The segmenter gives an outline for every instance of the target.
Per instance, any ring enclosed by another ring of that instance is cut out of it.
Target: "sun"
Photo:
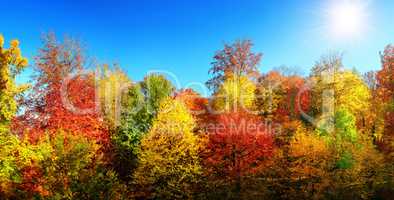
[[[365,5],[359,1],[335,1],[329,8],[327,14],[328,19],[329,23],[329,30],[331,34],[334,38],[347,39],[358,37],[365,31],[367,20],[366,14]]]

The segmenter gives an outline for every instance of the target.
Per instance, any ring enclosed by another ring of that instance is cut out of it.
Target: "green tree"
[[[168,98],[174,90],[174,88],[170,81],[166,79],[163,75],[155,74],[150,74],[144,78],[144,81],[140,83],[132,84],[124,94],[122,94],[121,99],[120,123],[115,132],[112,136],[112,140],[115,145],[115,154],[117,160],[114,164],[119,174],[125,179],[129,179],[131,171],[137,167],[137,156],[141,139],[145,133],[147,133],[150,129],[153,121],[158,111],[161,100]]]
[[[326,117],[321,124],[319,124],[318,130],[318,134],[324,138],[329,144],[336,153],[337,157],[337,167],[343,169],[347,169],[352,167],[353,163],[353,157],[351,154],[350,148],[357,148],[358,140],[358,135],[355,123],[355,119],[354,115],[349,112],[346,108],[339,108],[335,113],[334,117]],[[333,125],[334,129],[328,128]]]
[[[324,123],[322,123],[317,131],[320,136],[326,141],[330,149],[334,162],[332,163],[331,170],[329,170],[331,183],[327,195],[335,199],[361,198],[362,199],[370,198],[376,186],[382,183],[382,178],[384,175],[383,157],[376,149],[372,142],[371,136],[363,134],[359,134],[356,125],[356,120],[353,114],[345,108],[339,108],[332,118],[326,118]],[[333,123],[334,127],[332,131],[326,128],[328,123]]]

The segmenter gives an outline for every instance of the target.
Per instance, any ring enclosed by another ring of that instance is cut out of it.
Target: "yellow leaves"
[[[316,82],[312,89],[312,96],[311,94],[314,109],[318,115],[314,117],[333,117],[332,115],[341,108],[348,110],[353,115],[358,116],[356,121],[360,121],[367,114],[370,107],[370,101],[371,95],[369,90],[367,86],[363,81],[360,76],[351,71],[340,71],[333,73],[324,75],[321,77],[311,77]]]
[[[329,150],[327,145],[325,141],[320,137],[312,133],[307,133],[307,132],[304,128],[300,127],[299,127],[290,143],[290,155],[297,158],[301,158],[302,162],[306,164],[319,163],[329,156]]]
[[[291,149],[291,155],[297,157],[305,156],[309,156],[314,157],[322,155],[327,155],[328,148],[325,141],[320,138],[319,136],[306,133],[306,132],[307,131],[302,128],[298,128],[298,129],[295,134],[293,139],[290,143]]]
[[[329,161],[330,151],[325,141],[318,136],[312,133],[308,133],[303,127],[299,127],[290,143],[289,155],[295,159],[292,163],[290,169],[292,172],[293,176],[306,178],[308,177],[321,176],[319,177],[325,176],[325,172],[328,168]]]
[[[4,38],[2,34],[0,34],[0,48],[3,48],[4,42]]]
[[[198,153],[202,144],[197,136],[192,132],[195,125],[194,120],[184,104],[178,100],[167,98],[161,102],[159,112],[149,133],[141,140],[141,151],[139,157],[139,166],[134,174],[135,182],[143,188],[147,189],[151,194],[157,198],[173,199],[180,195],[184,198],[191,194],[192,184],[196,182],[198,177],[202,170]],[[155,191],[149,191],[151,187]]]
[[[214,110],[219,112],[226,111],[224,112],[234,111],[240,109],[254,109],[255,92],[256,88],[255,84],[251,81],[245,76],[236,76],[232,75],[227,78],[215,94],[213,106],[216,109]]]
[[[101,109],[104,115],[105,119],[110,127],[111,128],[115,128],[120,120],[121,104],[121,99],[124,94],[128,89],[131,84],[131,81],[124,72],[117,68],[112,71],[108,68],[105,64],[103,67],[103,72],[100,77],[98,77],[99,98],[100,102]]]
[[[177,134],[182,133],[191,132],[195,126],[195,121],[184,104],[178,100],[174,100],[171,98],[167,98],[161,102],[158,115],[157,114],[157,119],[153,123],[151,132],[170,133]]]
[[[11,45],[9,49],[3,49],[4,39],[2,35],[0,35],[0,106],[0,125],[10,120],[14,115],[16,113],[17,107],[15,99],[14,99],[16,95],[20,94],[23,88],[18,87],[15,83],[15,77],[23,68],[27,66],[27,59],[21,56],[21,52],[19,48],[19,41],[15,40],[11,41]]]
[[[13,40],[10,42],[11,48],[13,48],[17,49],[19,45],[19,41],[17,40]]]
[[[368,110],[369,106],[369,100],[371,97],[369,89],[359,76],[349,71],[346,71],[342,73],[335,74],[334,91],[338,94],[335,94],[336,100],[336,106],[341,106],[347,109],[354,114],[360,114],[364,113]]]

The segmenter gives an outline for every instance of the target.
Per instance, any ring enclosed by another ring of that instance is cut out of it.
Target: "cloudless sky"
[[[2,0],[0,10],[0,31],[8,42],[12,37],[20,40],[23,54],[28,57],[33,65],[33,58],[41,44],[40,36],[44,33],[53,30],[58,36],[70,35],[83,41],[89,57],[94,58],[100,63],[118,63],[132,79],[138,81],[150,70],[166,70],[173,73],[179,78],[182,87],[191,82],[205,82],[209,77],[207,72],[215,52],[223,47],[223,43],[229,43],[239,39],[251,39],[255,45],[254,50],[264,54],[260,69],[264,72],[275,67],[286,65],[307,74],[314,63],[322,55],[332,51],[340,51],[344,53],[344,63],[349,68],[354,67],[362,72],[380,68],[379,52],[389,43],[394,43],[394,0],[356,0],[363,4],[366,18],[363,22],[365,29],[353,38],[332,39],[327,30],[328,21],[325,12],[332,6],[341,2],[340,0],[197,0],[126,0],[122,1],[84,0],[43,0],[39,1],[21,0]],[[26,81],[32,70],[27,70],[18,80]]]

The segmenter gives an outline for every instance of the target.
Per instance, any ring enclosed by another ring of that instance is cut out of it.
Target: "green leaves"
[[[169,97],[172,93],[174,89],[170,81],[166,79],[163,75],[151,74],[144,78],[143,82],[130,85],[127,91],[121,96],[121,105],[120,122],[111,137],[112,141],[115,146],[115,155],[117,162],[115,163],[115,167],[122,178],[129,179],[133,170],[137,165],[137,155],[139,151],[139,148],[142,137],[149,131],[156,116],[160,105],[160,102]]]

